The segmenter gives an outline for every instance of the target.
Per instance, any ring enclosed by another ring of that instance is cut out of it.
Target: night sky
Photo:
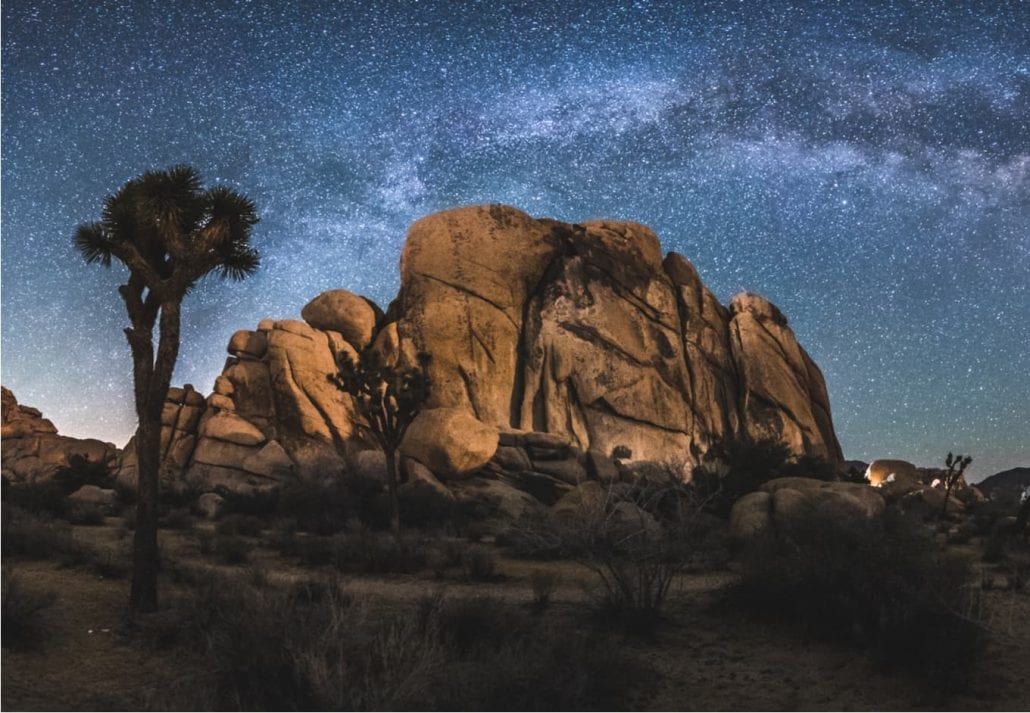
[[[422,215],[456,205],[498,202],[568,222],[607,217],[640,221],[655,228],[666,249],[684,253],[723,301],[742,288],[761,292],[778,305],[827,378],[837,431],[847,458],[897,457],[938,466],[949,449],[973,455],[973,478],[1030,461],[1030,3],[892,3],[574,2],[135,2],[6,0],[2,9],[2,380],[22,402],[39,407],[65,434],[124,442],[135,428],[124,308],[115,291],[124,273],[85,265],[71,245],[76,224],[97,219],[103,198],[146,169],[191,162],[209,183],[224,182],[254,198],[262,218],[254,239],[264,258],[261,272],[244,283],[203,282],[184,305],[183,344],[174,383],[190,382],[206,392],[223,366],[229,335],[266,317],[296,318],[305,302],[327,288],[347,287],[386,305],[398,289],[398,256],[408,225]]]

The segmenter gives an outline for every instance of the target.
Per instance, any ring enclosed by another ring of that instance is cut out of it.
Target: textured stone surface
[[[315,329],[337,332],[358,351],[372,341],[377,321],[382,312],[365,298],[344,289],[334,289],[321,294],[302,308],[301,315],[304,320]]]
[[[0,425],[2,457],[2,477],[12,482],[31,482],[49,479],[59,470],[69,465],[73,457],[80,456],[94,463],[99,463],[112,468],[118,459],[118,449],[112,444],[93,439],[82,439],[60,436],[52,422],[44,418],[38,409],[18,404],[15,396],[9,389],[0,387]]]
[[[759,491],[744,495],[733,505],[730,516],[730,535],[739,542],[751,543],[764,536],[774,536],[777,531],[803,521],[811,512],[830,513],[841,521],[873,519],[883,515],[886,506],[883,497],[871,486],[861,484],[823,481],[812,479],[791,477],[775,479],[764,484]]]
[[[508,206],[490,205],[454,209],[425,217],[411,227],[400,257],[401,289],[385,314],[366,298],[338,288],[317,296],[300,311],[304,320],[264,319],[252,330],[239,330],[228,342],[230,356],[207,401],[192,388],[171,389],[162,416],[163,480],[206,490],[274,487],[289,478],[330,480],[356,468],[352,455],[374,447],[349,398],[328,382],[339,357],[371,344],[387,364],[414,365],[420,354],[428,354],[432,395],[401,448],[453,492],[488,492],[512,512],[522,507],[512,489],[548,506],[585,481],[611,482],[653,471],[685,479],[713,443],[727,436],[772,437],[786,442],[796,455],[809,454],[842,464],[823,377],[776,307],[758,295],[743,292],[723,307],[684,256],[663,253],[658,237],[646,225],[600,220],[576,225],[535,218]],[[24,421],[4,421],[5,453],[9,434],[22,441],[39,433]],[[27,447],[16,467],[31,472],[45,457]],[[134,454],[122,457],[120,473],[133,476]]]
[[[479,421],[465,410],[458,408],[436,408],[422,411],[409,426],[400,450],[405,456],[418,460],[443,479],[461,478],[470,474],[488,462],[496,453],[498,442],[497,430]]]

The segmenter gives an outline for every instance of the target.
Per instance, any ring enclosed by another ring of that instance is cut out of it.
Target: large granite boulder
[[[0,448],[2,452],[2,477],[12,483],[44,481],[51,478],[60,470],[72,464],[73,459],[79,458],[108,467],[113,467],[118,457],[118,449],[112,444],[93,439],[80,439],[58,435],[56,427],[35,408],[19,404],[13,392],[4,387],[0,387]]]
[[[337,332],[355,349],[360,350],[370,343],[374,335],[377,322],[382,316],[381,310],[368,299],[343,289],[336,289],[322,293],[304,307],[301,312],[302,318],[312,327],[319,330]]]
[[[821,372],[805,351],[800,346],[782,313],[766,299],[751,292],[734,296],[730,305],[731,319],[729,324],[730,340],[739,379],[738,390],[741,405],[740,422],[742,432],[753,438],[773,438],[786,442],[794,453],[814,455],[837,464],[842,462],[842,453],[833,429],[828,396]]]
[[[773,437],[787,443],[795,455],[813,455],[842,464],[822,374],[798,343],[783,314],[764,298],[745,292],[723,307],[684,256],[663,253],[658,237],[646,225],[602,220],[575,224],[535,218],[505,205],[462,207],[428,216],[412,225],[400,257],[401,289],[385,314],[368,299],[339,288],[319,295],[301,309],[302,319],[262,320],[254,329],[235,332],[228,343],[229,359],[206,400],[191,390],[171,390],[163,417],[164,478],[204,492],[274,488],[289,478],[328,479],[354,469],[380,468],[371,455],[354,456],[375,447],[351,400],[328,380],[341,357],[371,346],[387,365],[414,366],[427,353],[431,395],[400,450],[452,493],[487,493],[509,513],[523,508],[522,494],[547,507],[587,481],[613,483],[643,464],[686,478],[713,443],[727,436]],[[135,455],[126,452],[121,471],[131,476]]]

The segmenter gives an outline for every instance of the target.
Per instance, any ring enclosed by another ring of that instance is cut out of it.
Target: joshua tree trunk
[[[177,356],[180,326],[180,304],[172,299],[161,303],[160,334],[156,360],[153,359],[152,332],[154,319],[148,314],[141,313],[133,317],[134,329],[125,330],[133,352],[138,424],[136,439],[138,486],[137,516],[133,552],[133,573],[130,594],[130,610],[134,613],[154,612],[158,607],[157,580],[160,564],[157,530],[160,460],[161,414]]]
[[[391,511],[390,518],[390,523],[391,531],[396,539],[400,533],[400,524],[399,501],[397,492],[398,482],[396,456],[395,448],[387,447],[384,450],[386,459],[387,473],[387,482],[389,494]]]
[[[157,578],[159,567],[159,553],[157,535],[157,513],[160,434],[160,420],[155,424],[149,419],[141,419],[136,434],[136,447],[138,478],[138,497],[133,552],[133,570],[130,594],[130,610],[135,613],[146,613],[157,610]]]
[[[939,516],[940,519],[943,519],[946,515],[947,508],[951,492],[954,484],[953,480],[949,479],[946,485],[945,495],[941,510]]]

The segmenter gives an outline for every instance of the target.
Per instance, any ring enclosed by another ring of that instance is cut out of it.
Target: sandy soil
[[[718,589],[733,579],[732,571],[686,574],[677,584],[668,622],[654,638],[628,642],[630,653],[657,674],[654,685],[634,694],[634,710],[1027,710],[1030,706],[1030,593],[987,591],[993,637],[968,694],[948,699],[903,675],[875,669],[862,655],[844,647],[805,639],[785,626],[747,619],[719,604]],[[2,705],[5,710],[53,710],[139,709],[159,705],[165,691],[185,686],[202,673],[198,659],[177,649],[155,650],[125,628],[128,581],[105,579],[86,569],[62,568],[51,562],[6,562],[4,568],[17,570],[26,584],[57,591],[59,600],[45,613],[47,636],[36,651],[2,653]],[[500,558],[503,581],[478,584],[436,580],[431,576],[347,577],[347,589],[357,594],[405,603],[443,586],[450,595],[484,595],[524,602],[531,601],[530,575],[538,568],[552,569],[562,577],[549,616],[570,616],[581,609],[592,581],[590,574],[572,562],[540,563]],[[310,576],[313,572],[287,564],[267,550],[258,550],[250,564],[273,579]],[[201,561],[187,533],[162,533],[164,552],[180,561]],[[76,528],[76,535],[98,546],[125,547],[124,534],[113,527]],[[173,594],[174,586],[165,582],[165,594]]]

